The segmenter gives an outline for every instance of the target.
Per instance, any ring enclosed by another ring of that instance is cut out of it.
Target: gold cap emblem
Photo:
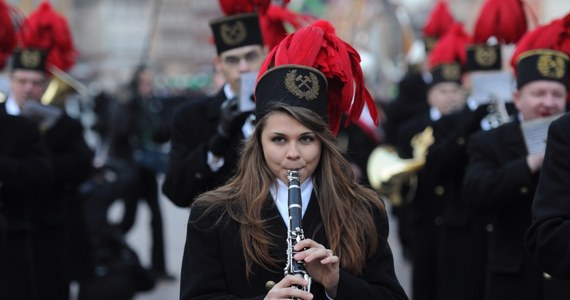
[[[543,54],[538,58],[537,65],[537,69],[542,76],[548,78],[561,79],[565,75],[566,67],[566,61],[560,56],[549,54]]]
[[[42,61],[41,56],[41,52],[37,49],[27,49],[23,50],[20,56],[20,63],[23,67],[31,69],[36,68],[40,65]]]
[[[245,39],[247,35],[247,30],[245,24],[241,21],[237,20],[234,24],[228,24],[226,23],[221,25],[220,30],[220,35],[224,43],[231,46],[236,45],[242,43]]]
[[[455,64],[450,64],[452,65],[444,65],[442,66],[442,70],[441,72],[442,76],[445,80],[454,81],[460,80],[461,75],[461,71],[459,65]]]
[[[297,70],[292,70],[287,73],[285,80],[285,85],[288,91],[300,99],[304,98],[309,101],[317,99],[319,93],[320,87],[317,76],[312,72],[308,75],[297,75]]]
[[[481,46],[475,48],[475,54],[474,52],[475,61],[476,61],[478,65],[482,66],[487,67],[494,65],[497,61],[498,58],[495,49],[488,47]]]

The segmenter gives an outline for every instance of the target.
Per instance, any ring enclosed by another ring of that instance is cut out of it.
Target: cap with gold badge
[[[13,56],[12,65],[12,69],[21,69],[41,71],[49,71],[51,67],[64,71],[68,71],[75,63],[76,58],[78,54],[73,44],[71,32],[66,18],[55,11],[49,1],[43,1],[23,22],[20,27],[17,34],[18,46]]]
[[[525,10],[531,8],[525,8],[524,2],[519,0],[486,0],[481,9],[474,28],[473,37],[473,43],[467,47],[467,54],[466,71],[481,71],[502,70],[502,56],[501,45],[514,44],[524,35],[528,28],[528,22]]]
[[[524,35],[519,42],[512,58],[511,63],[515,71],[516,76],[517,88],[520,88],[530,82],[537,80],[547,80],[559,82],[568,89],[569,85],[569,70],[570,40],[568,33],[570,30],[570,13],[563,18],[557,19],[546,25],[540,26]]]
[[[432,76],[432,80],[430,84],[432,86],[442,82],[455,82],[460,84],[462,82],[463,66],[465,65],[466,57],[465,47],[471,42],[471,38],[466,32],[462,24],[458,23],[454,23],[435,45],[429,56],[430,71]]]
[[[251,45],[264,45],[263,38],[259,21],[259,15],[266,12],[270,4],[269,0],[256,1],[248,0],[220,0],[219,4],[225,16],[210,21],[210,25],[212,32],[215,45],[218,54],[233,49]]]
[[[365,85],[358,52],[351,46],[336,36],[334,27],[327,21],[319,20],[308,26],[300,29],[285,38],[269,53],[260,70],[255,91],[256,111],[256,118],[260,119],[264,115],[270,110],[274,103],[281,102],[296,106],[305,107],[319,114],[323,120],[328,121],[329,128],[334,134],[338,133],[343,114],[348,115],[348,121],[357,122],[366,105],[371,116],[377,127],[378,121],[378,114],[372,97],[366,89]]]

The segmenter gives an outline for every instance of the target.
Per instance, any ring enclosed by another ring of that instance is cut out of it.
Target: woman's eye
[[[285,138],[280,136],[275,136],[277,137],[273,137],[271,140],[272,142],[279,143],[283,143],[285,140]]]
[[[304,143],[309,143],[315,140],[316,139],[312,136],[303,136],[302,138],[301,136],[301,141]]]

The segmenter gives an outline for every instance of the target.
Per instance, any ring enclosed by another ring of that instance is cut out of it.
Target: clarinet
[[[292,258],[297,253],[294,249],[294,247],[297,243],[305,238],[301,224],[302,218],[302,203],[300,185],[300,178],[298,170],[288,170],[288,179],[289,183],[288,188],[288,201],[289,223],[287,242],[288,246],[287,251],[287,263],[284,270],[285,275],[292,275],[302,277],[310,283],[306,286],[300,286],[294,285],[293,287],[306,291],[310,291],[311,282],[311,278],[307,272],[303,261],[297,261]]]

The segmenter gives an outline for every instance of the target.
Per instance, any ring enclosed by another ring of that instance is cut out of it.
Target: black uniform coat
[[[222,89],[217,95],[183,104],[174,112],[174,116],[171,133],[171,148],[169,165],[162,188],[163,193],[176,205],[180,207],[188,207],[198,194],[212,189],[224,183],[234,172],[238,156],[238,150],[243,134],[236,135],[224,155],[224,166],[219,170],[213,173],[207,162],[208,142],[215,135],[220,117],[220,107],[226,97]]]
[[[282,258],[282,267],[269,271],[257,265],[253,265],[253,272],[248,281],[245,271],[245,263],[241,241],[239,224],[231,220],[218,227],[211,228],[221,212],[221,210],[200,219],[203,212],[192,207],[185,246],[181,277],[181,299],[263,299],[267,292],[265,285],[267,281],[279,282],[284,276],[287,244],[287,227],[271,197],[268,196],[263,212],[263,219],[268,221],[269,231],[274,234],[269,244],[274,245],[271,251],[272,256]],[[375,212],[375,220],[378,231],[379,246],[377,252],[368,260],[361,276],[354,276],[341,269],[337,300],[376,299],[408,299],[395,276],[392,254],[387,243],[388,225],[385,213]],[[313,195],[303,219],[303,227],[305,235],[328,247],[323,227],[317,228],[322,224],[318,202]],[[311,290],[316,299],[327,299],[323,287],[314,281]]]
[[[54,169],[54,182],[53,191],[36,207],[34,216],[36,229],[35,238],[37,246],[35,250],[36,260],[38,264],[38,277],[43,278],[38,286],[46,297],[58,298],[67,296],[70,277],[76,279],[80,276],[84,276],[90,266],[89,238],[87,236],[83,199],[79,193],[79,185],[91,176],[93,169],[93,152],[88,146],[84,138],[84,128],[80,121],[64,113],[55,124],[43,134],[51,156]],[[65,264],[65,268],[58,264],[58,261]],[[58,279],[57,275],[62,275]]]
[[[533,257],[541,269],[554,276],[570,280],[570,177],[568,173],[570,169],[570,114],[566,114],[551,124],[548,135],[546,152],[538,186],[532,208],[533,222],[528,232],[527,238],[528,248]]]
[[[417,172],[417,186],[411,202],[398,208],[397,212],[400,226],[400,234],[404,235],[404,240],[409,246],[413,265],[412,274],[412,283],[413,299],[418,300],[435,300],[437,296],[437,257],[439,242],[439,229],[441,209],[441,195],[436,187],[435,178],[429,174],[428,170],[424,168]],[[410,143],[413,137],[422,132],[426,127],[434,125],[428,111],[409,120],[400,127],[398,137],[398,151],[401,157],[410,159],[413,155],[413,149]]]
[[[486,299],[490,300],[501,299],[567,299],[570,290],[561,290],[559,294],[553,293],[551,288],[552,282],[548,282],[532,261],[525,248],[524,237],[531,222],[531,205],[538,181],[538,174],[532,174],[526,162],[527,151],[522,134],[519,121],[515,120],[492,130],[475,134],[469,141],[468,149],[469,159],[464,182],[464,194],[466,201],[475,208],[489,213],[491,218],[491,228],[489,238]]]
[[[438,200],[442,206],[441,217],[440,235],[438,253],[438,299],[449,299],[478,300],[483,299],[487,244],[486,219],[481,215],[475,213],[464,204],[461,192],[464,174],[468,159],[466,146],[469,138],[473,133],[480,130],[480,121],[486,112],[486,108],[482,107],[473,112],[466,106],[461,111],[445,116],[433,123],[434,137],[434,143],[428,150],[425,168],[433,179],[441,195]]]
[[[0,285],[0,294],[2,299],[35,299],[36,291],[35,280],[33,274],[34,267],[32,251],[32,224],[31,209],[41,201],[44,194],[50,190],[52,179],[52,171],[50,157],[46,147],[36,125],[26,118],[8,115],[0,110],[0,219],[5,218],[7,225],[7,231],[4,242],[0,241]]]
[[[80,267],[87,268],[89,258],[86,247],[88,242],[84,229],[83,210],[78,188],[79,184],[88,178],[91,173],[93,153],[86,143],[83,134],[83,126],[79,121],[63,113],[59,119],[49,128],[42,132],[43,137],[51,158],[51,163],[53,167],[53,185],[51,191],[42,195],[42,200],[32,207],[32,212],[34,231],[34,251],[36,267],[36,275],[40,294],[45,297],[54,298],[68,297],[70,271]],[[5,105],[1,104],[0,111],[5,114]]]

